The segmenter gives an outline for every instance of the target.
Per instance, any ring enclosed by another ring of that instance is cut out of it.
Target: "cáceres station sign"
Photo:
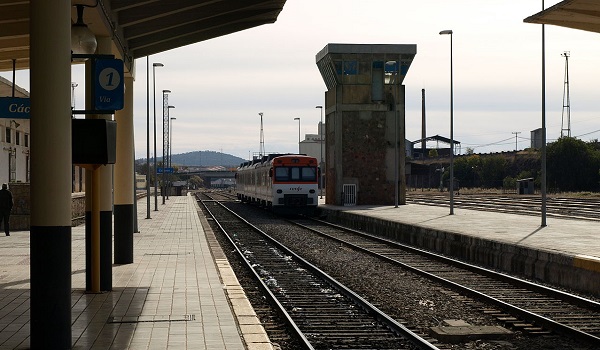
[[[4,97],[0,97],[0,118],[19,119],[30,119],[30,98]]]

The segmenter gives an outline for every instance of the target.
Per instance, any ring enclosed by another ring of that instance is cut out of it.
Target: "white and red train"
[[[238,167],[236,177],[236,188],[237,198],[244,202],[255,203],[269,208],[278,213],[303,214],[312,214],[318,205],[318,187],[319,171],[317,158],[304,155],[290,154],[271,154],[271,155],[243,163]]]

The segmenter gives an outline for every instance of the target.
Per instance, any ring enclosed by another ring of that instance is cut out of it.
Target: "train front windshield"
[[[317,167],[275,167],[275,182],[313,182],[317,181]]]

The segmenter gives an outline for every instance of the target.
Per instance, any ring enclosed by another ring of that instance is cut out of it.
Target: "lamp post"
[[[157,155],[156,140],[156,97],[155,99],[156,94],[155,73],[155,67],[164,67],[163,63],[153,63],[153,91],[154,113],[154,130],[153,128],[154,133],[153,137],[154,151],[153,164],[154,162],[154,198],[155,206],[154,211],[158,211],[157,192],[157,158],[156,153]],[[164,95],[164,90],[163,92]]]
[[[167,107],[167,119],[166,117],[167,125],[167,132],[166,137],[167,145],[166,149],[167,151],[165,160],[163,160],[163,164],[165,161],[169,170],[171,166],[170,158],[171,148],[171,123],[170,121],[176,118],[170,118],[170,110],[171,108],[175,108],[175,106],[169,105]],[[166,199],[169,199],[168,192],[170,188],[168,184],[170,180],[170,175],[168,180],[164,182],[164,186],[166,194]],[[167,172],[165,171],[162,173],[164,174]]]
[[[172,141],[173,135],[172,137],[173,131],[172,126],[173,120],[175,120],[178,118],[174,117],[170,117],[170,123],[171,121],[170,130],[170,139],[169,144],[170,148],[169,153],[169,167],[172,167]]]
[[[547,212],[547,192],[546,194],[547,186],[547,172],[546,128],[546,114],[545,91],[545,29],[545,25],[542,23],[542,68],[541,95],[542,111],[541,115],[542,133],[541,156],[541,227],[547,226],[546,216]],[[542,11],[545,9],[544,0],[542,0]]]
[[[161,185],[162,203],[164,206],[165,202],[165,187],[166,179],[165,175],[166,169],[165,170],[166,160],[166,151],[167,153],[166,144],[167,142],[165,138],[166,134],[164,133],[168,132],[168,114],[169,110],[168,99],[168,94],[172,92],[169,90],[163,90],[163,139],[162,162],[162,187]]]
[[[259,156],[261,159],[264,154],[265,150],[264,149],[264,142],[263,123],[263,113],[261,112],[259,112],[260,120],[260,139],[259,152]]]
[[[320,105],[315,107],[320,109],[321,118],[320,121],[319,129],[320,149],[320,179],[319,183],[320,197],[322,200],[323,196],[322,190],[323,186],[323,170],[324,172],[323,165],[323,142],[324,140],[322,127],[323,129],[323,106]]]
[[[149,161],[150,153],[150,125],[149,96],[149,56],[146,56],[147,72],[147,128],[147,147],[146,170],[146,188],[147,194],[146,192],[147,202],[147,215],[146,219],[151,219],[150,210],[150,159]]]
[[[394,85],[394,103],[393,107],[394,125],[394,207],[398,209],[399,197],[399,155],[398,128],[399,116],[398,112],[399,96],[399,88],[398,81],[399,83],[400,56],[397,61],[390,61],[386,62],[386,65],[391,65],[393,73],[390,74],[389,79],[389,83]]]
[[[169,168],[172,168],[172,133],[173,135],[172,126],[172,121],[177,119],[174,117],[170,117],[170,124],[171,122],[169,129],[169,158],[168,162],[169,164]],[[170,191],[171,185],[171,179],[169,181],[169,187],[168,185],[169,190],[167,193],[167,200]],[[171,178],[171,174],[170,176],[169,174],[169,178]]]
[[[450,157],[450,181],[449,185],[450,201],[450,215],[454,215],[454,194],[453,192],[454,188],[453,184],[454,178],[453,168],[454,148],[453,125],[453,75],[452,44],[453,30],[444,30],[439,33],[441,35],[450,35],[450,144],[451,142],[450,149],[451,150]]]
[[[298,154],[300,154],[301,153],[300,148],[301,134],[300,125],[301,121],[300,118],[295,118],[293,119],[298,121]]]

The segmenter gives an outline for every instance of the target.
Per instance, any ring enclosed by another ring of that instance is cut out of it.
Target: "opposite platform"
[[[323,205],[322,209],[328,218],[355,228],[383,234],[394,239],[475,263],[545,281],[599,296],[600,292],[600,222],[583,220],[547,218],[547,226],[541,228],[541,217],[454,208],[454,215],[449,215],[449,207],[408,204],[397,207],[391,206],[360,206],[346,207]]]
[[[273,349],[244,293],[214,239],[207,239],[197,212],[198,208],[194,196],[179,197],[173,196],[163,205],[159,204],[158,211],[151,211],[151,219],[146,219],[146,199],[138,200],[138,221],[139,233],[134,233],[134,264],[113,265],[113,291],[100,294],[86,294],[85,289],[85,235],[83,225],[72,229],[72,343],[74,349],[220,349],[228,350]],[[0,279],[0,349],[29,349],[29,231],[12,232],[10,237],[0,237],[1,274]]]

